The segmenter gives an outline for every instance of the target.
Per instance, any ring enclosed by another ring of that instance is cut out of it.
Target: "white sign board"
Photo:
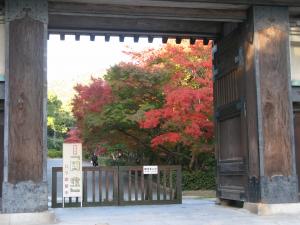
[[[63,199],[67,197],[77,197],[81,198],[81,203],[82,201],[82,144],[80,143],[64,143],[63,146]]]
[[[143,174],[158,174],[158,166],[143,166]]]

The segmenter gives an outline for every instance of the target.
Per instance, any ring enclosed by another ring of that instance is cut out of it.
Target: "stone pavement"
[[[182,205],[161,205],[139,206],[104,207],[90,208],[79,208],[55,209],[55,213],[58,220],[56,225],[203,225],[285,225],[300,225],[300,214],[291,215],[259,216],[252,214],[244,209],[221,206],[215,204],[213,199],[185,198],[184,197]]]

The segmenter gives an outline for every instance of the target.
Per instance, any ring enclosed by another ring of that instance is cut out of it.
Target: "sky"
[[[140,51],[147,48],[158,48],[162,46],[160,38],[154,39],[152,44],[148,43],[148,38],[140,38],[139,43],[134,43],[133,38],[127,37],[123,43],[119,42],[119,37],[111,37],[110,42],[105,42],[104,36],[96,37],[95,41],[90,41],[89,36],[81,36],[80,41],[75,41],[75,37],[67,34],[64,41],[60,40],[59,35],[51,35],[48,41],[48,76],[48,92],[52,94],[56,94],[64,103],[68,104],[70,100],[70,96],[74,94],[72,87],[78,83],[87,83],[91,76],[98,77],[102,76],[109,67],[122,61],[128,61],[129,57],[122,51],[130,49],[136,51]]]

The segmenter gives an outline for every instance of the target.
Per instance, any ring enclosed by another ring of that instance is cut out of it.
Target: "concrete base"
[[[249,203],[245,202],[244,205],[244,209],[246,209],[251,212],[260,215],[267,215],[286,214],[299,214],[300,212],[300,203],[292,203],[274,204],[254,203]]]
[[[21,213],[5,214],[1,214],[0,212],[0,225],[25,225],[23,224],[30,225],[37,225],[52,224],[56,222],[55,215],[53,211],[44,211],[46,212],[32,213]]]
[[[26,213],[43,212],[48,210],[48,203],[47,182],[35,183],[31,181],[26,182],[21,182],[16,184],[12,184],[4,182],[3,184],[2,203],[2,213]]]

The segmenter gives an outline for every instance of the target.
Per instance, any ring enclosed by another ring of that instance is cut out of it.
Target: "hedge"
[[[51,158],[62,158],[62,151],[54,149],[48,149],[48,157]]]
[[[215,189],[215,173],[212,171],[203,171],[200,170],[196,171],[183,171],[182,176],[182,186],[183,190],[208,190]]]

